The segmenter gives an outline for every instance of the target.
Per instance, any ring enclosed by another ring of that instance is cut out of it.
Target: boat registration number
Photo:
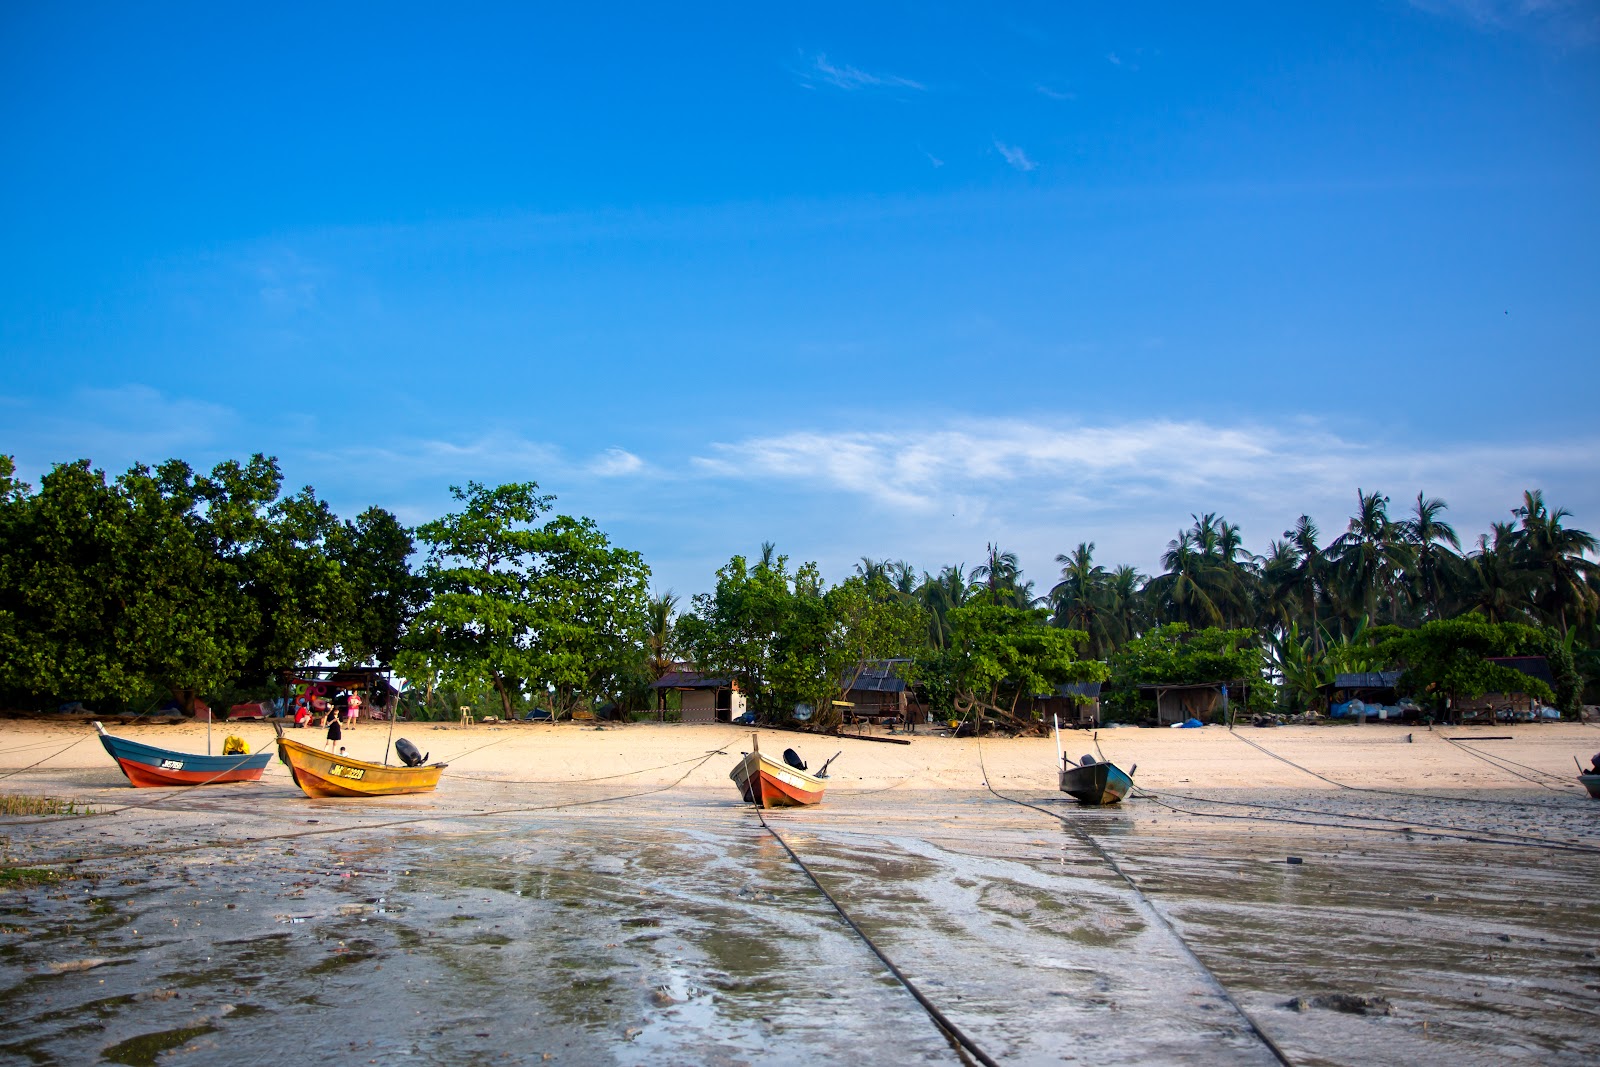
[[[364,778],[365,772],[364,768],[358,768],[335,764],[331,768],[330,773],[334,776],[340,777],[352,780],[360,780]]]
[[[180,770],[184,767],[182,761],[169,759],[163,759],[160,765],[160,769],[175,770]]]

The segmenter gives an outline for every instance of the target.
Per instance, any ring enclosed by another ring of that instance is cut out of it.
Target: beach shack
[[[685,723],[702,723],[729,722],[746,712],[746,699],[733,679],[708,675],[690,670],[675,670],[667,672],[650,687],[660,692],[678,691],[681,701],[681,721]]]
[[[1335,674],[1334,681],[1319,687],[1327,700],[1330,718],[1355,717],[1359,719],[1397,720],[1409,714],[1414,717],[1416,710],[1414,704],[1402,707],[1398,688],[1402,670]]]
[[[1101,723],[1101,705],[1100,701],[1102,682],[1076,682],[1060,685],[1053,692],[1033,698],[1033,710],[1043,716],[1042,720],[1047,726],[1057,718],[1063,726],[1094,727]]]
[[[1559,712],[1548,714],[1541,701],[1522,691],[1486,693],[1477,697],[1457,699],[1452,710],[1457,722],[1533,721],[1543,718],[1559,718]],[[1517,656],[1513,657],[1489,657],[1486,662],[1512,669],[1528,677],[1537,679],[1554,690],[1555,682],[1547,659],[1542,656]]]
[[[1168,726],[1184,722],[1192,718],[1204,722],[1226,722],[1226,708],[1231,705],[1239,712],[1247,702],[1249,684],[1240,678],[1232,680],[1194,683],[1161,683],[1143,684],[1138,687],[1142,698],[1155,697],[1157,725]]]
[[[865,661],[841,680],[842,700],[846,702],[846,719],[891,719],[902,723],[929,722],[929,711],[912,686],[907,684],[904,675],[912,662],[905,658]]]

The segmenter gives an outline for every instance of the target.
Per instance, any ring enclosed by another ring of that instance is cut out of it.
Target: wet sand
[[[449,767],[438,793],[363,802],[306,800],[275,762],[263,782],[178,791],[128,789],[86,726],[0,723],[0,791],[74,798],[101,811],[93,818],[0,817],[4,862],[59,872],[61,881],[0,884],[0,976],[11,1024],[0,1038],[0,1062],[273,1063],[308,1055],[342,1063],[800,1064],[824,1056],[873,1063],[960,1063],[959,1055],[763,828],[725,777],[750,732],[725,726],[399,728]],[[1600,1048],[1600,807],[1572,785],[1572,757],[1600,749],[1600,729],[1567,725],[1421,731],[1392,727],[1100,731],[1098,744],[1151,792],[1114,809],[1081,810],[1052,788],[1052,741],[915,738],[909,747],[762,733],[762,749],[796,746],[815,765],[842,748],[824,805],[767,816],[858,923],[945,1014],[998,1062],[1275,1063],[1236,1004],[1298,1064],[1580,1062]],[[203,726],[112,727],[147,743],[204,752]],[[1387,998],[1393,1014],[1350,1014],[1310,1002],[1328,993]],[[364,724],[346,737],[352,755],[381,759],[384,729]],[[1089,734],[1067,734],[1069,755],[1094,750]],[[1455,744],[1445,739],[1508,734],[1515,740]],[[234,726],[256,746],[271,728]],[[999,800],[983,783],[1051,814]]]

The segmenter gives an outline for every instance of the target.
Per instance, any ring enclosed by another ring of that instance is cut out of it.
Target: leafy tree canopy
[[[1436,701],[1478,697],[1490,692],[1523,692],[1551,702],[1556,696],[1547,684],[1512,668],[1488,662],[1490,658],[1526,655],[1545,655],[1552,645],[1546,634],[1536,628],[1514,623],[1492,623],[1478,615],[1465,615],[1454,619],[1430,621],[1411,631],[1387,626],[1370,632],[1378,655],[1405,671],[1401,684],[1421,697],[1432,695]]]

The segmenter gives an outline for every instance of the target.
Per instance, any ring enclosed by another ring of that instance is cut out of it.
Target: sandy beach
[[[7,881],[0,894],[0,980],[14,1019],[0,1051],[8,1062],[281,1062],[288,1047],[343,1062],[797,1063],[839,1051],[873,1063],[958,1063],[959,1054],[743,804],[726,776],[751,734],[733,726],[398,725],[396,732],[450,765],[437,793],[358,802],[306,800],[275,761],[262,782],[184,790],[130,790],[86,724],[0,723],[0,791],[69,798],[92,816],[0,818]],[[1136,773],[1142,793],[1116,809],[1080,809],[1053,788],[1054,741],[913,736],[905,746],[762,730],[762,749],[797,748],[814,766],[841,750],[822,806],[770,814],[767,821],[904,973],[995,1062],[1292,1063],[1542,1063],[1587,1060],[1600,1030],[1600,909],[1591,890],[1600,871],[1600,806],[1575,787],[1573,759],[1600,749],[1600,728],[1578,725],[1453,729],[1370,726],[1068,732],[1068,756],[1098,751]],[[109,727],[145,743],[204,752],[204,725]],[[365,723],[345,735],[351,756],[382,759],[388,727]],[[214,724],[215,752],[228,732],[265,746],[269,725]]]

